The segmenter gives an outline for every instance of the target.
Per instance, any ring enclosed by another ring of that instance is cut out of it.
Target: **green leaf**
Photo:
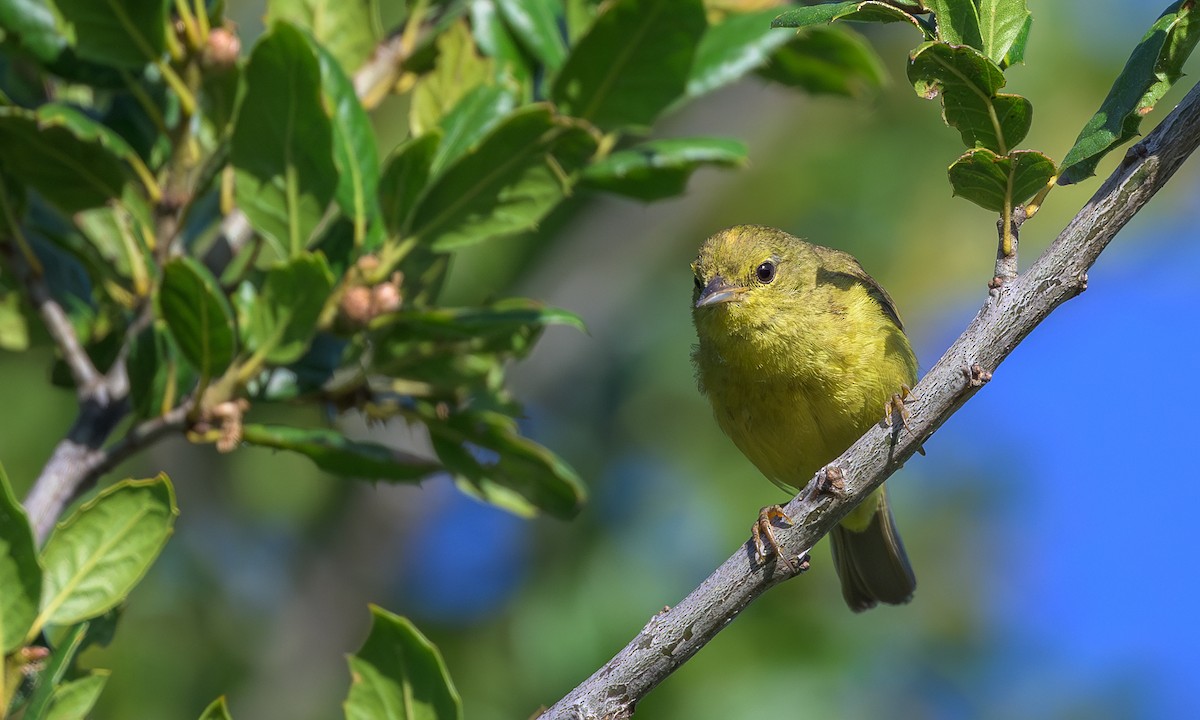
[[[28,323],[21,310],[22,298],[20,293],[14,291],[0,293],[0,349],[12,352],[21,352],[29,348],[29,332]]]
[[[244,330],[244,340],[247,350],[263,357],[268,364],[284,365],[297,361],[303,356],[312,340],[320,314],[333,289],[334,277],[323,255],[306,252],[289,261],[278,263],[269,270],[257,296],[249,309],[249,317]]]
[[[778,15],[771,23],[771,27],[789,27],[802,28],[842,20],[851,22],[876,23],[904,22],[913,26],[929,39],[927,31],[915,17],[902,9],[885,2],[868,1],[864,2],[843,2],[797,7]]]
[[[479,55],[476,50],[473,37],[464,19],[453,24],[436,40],[437,56],[434,70],[421,78],[414,87],[409,115],[410,131],[413,136],[423,135],[437,126],[443,117],[469,92],[476,87],[490,82],[493,76],[492,61]]]
[[[1016,151],[1006,156],[999,156],[985,148],[977,148],[967,152],[951,165],[948,172],[954,195],[967,199],[988,210],[1003,212],[1007,200],[1011,208],[1028,200],[1048,184],[1056,171],[1053,161],[1043,154],[1033,151]]]
[[[1023,35],[1027,38],[1028,31],[1032,16],[1026,5],[1026,0],[974,0],[978,5],[978,20],[982,43],[981,48],[986,56],[1000,65],[1009,54],[1012,48]],[[1019,53],[1023,54],[1024,39]]]
[[[305,30],[325,49],[335,58],[344,74],[352,74],[368,59],[379,39],[375,34],[372,13],[372,3],[368,0],[341,0],[334,2],[323,0],[268,0],[266,22],[268,27],[278,21],[283,21]]]
[[[91,121],[74,124],[44,121],[40,114],[14,107],[0,107],[0,167],[8,176],[31,186],[64,212],[73,213],[103,204],[111,199],[120,197],[126,180],[125,168],[118,155],[95,135],[82,131],[82,125],[97,125]]]
[[[54,10],[47,4],[46,0],[6,0],[0,3],[0,26],[6,33],[6,40],[17,40],[21,46],[42,63],[48,63],[56,59],[67,45],[67,39],[60,33]]]
[[[586,491],[580,478],[568,464],[547,448],[519,434],[515,420],[501,413],[490,411],[467,411],[450,414],[445,420],[427,416],[426,422],[435,451],[447,468],[485,493],[487,484],[493,483],[513,490],[534,506],[557,517],[568,519],[576,515],[584,502]],[[475,448],[490,452],[493,457],[487,461],[482,460],[469,448]]]
[[[163,322],[156,322],[141,331],[130,346],[127,362],[130,386],[130,404],[132,413],[139,419],[147,419],[159,416],[168,411],[181,396],[194,386],[197,378],[189,365],[182,361],[181,352]]]
[[[560,27],[563,21],[562,14],[562,3],[557,0],[496,0],[501,14],[522,46],[549,70],[553,71],[561,67],[567,55],[567,51]]]
[[[107,681],[109,674],[108,670],[93,670],[82,678],[64,683],[54,689],[45,720],[85,720],[95,704]]]
[[[495,0],[474,0],[469,6],[472,33],[479,48],[485,55],[493,59],[493,81],[498,84],[507,84],[512,81],[523,88],[522,95],[528,92],[527,86],[531,72],[528,58],[501,17]]]
[[[1200,22],[1196,21],[1194,4],[1188,0],[1173,4],[1160,16],[1135,49],[1097,112],[1085,126],[1063,161],[1059,184],[1065,185],[1077,182],[1094,175],[1097,164],[1108,153],[1137,135],[1142,117],[1149,113],[1166,92],[1182,75],[1182,66],[1200,39]]]
[[[15,497],[2,466],[0,466],[0,585],[4,590],[0,595],[0,656],[4,656],[20,648],[38,613],[42,580],[42,573],[38,560],[35,541],[24,509]]]
[[[857,97],[869,88],[878,88],[885,83],[887,76],[879,57],[869,43],[859,34],[842,27],[823,27],[817,26],[798,34],[786,45],[776,51],[765,66],[758,71],[760,75],[775,82],[804,89],[811,93],[820,93]]]
[[[440,119],[439,124],[442,131],[442,138],[430,167],[430,173],[436,175],[452,161],[460,157],[484,137],[512,111],[516,103],[510,92],[498,86],[480,85],[463,96],[454,107]]]
[[[924,0],[925,6],[934,12],[937,22],[937,39],[945,43],[956,45],[966,45],[980,51],[984,50],[978,4],[986,0]]]
[[[604,190],[647,201],[678,195],[684,191],[688,179],[695,170],[704,165],[731,167],[744,165],[746,161],[746,147],[738,141],[721,138],[683,138],[650,141],[626,150],[616,152],[603,160],[588,167],[581,176],[581,185]]]
[[[348,659],[352,682],[344,707],[347,720],[462,720],[461,701],[437,648],[406,619],[372,604],[372,628],[362,648]]]
[[[407,231],[407,227],[418,198],[427,185],[432,166],[442,135],[439,129],[425,135],[410,139],[400,145],[386,163],[380,179],[379,194],[384,221],[390,235],[395,236]]]
[[[377,143],[369,117],[358,98],[353,84],[331,53],[318,45],[313,45],[321,72],[323,94],[333,110],[332,138],[333,142],[333,159],[338,172],[338,180],[334,197],[340,209],[354,224],[355,245],[362,246],[366,243],[368,231],[380,215],[378,200],[379,164]]]
[[[771,54],[794,38],[794,34],[770,26],[771,20],[778,14],[774,8],[763,11],[730,15],[723,22],[709,27],[704,33],[697,48],[686,87],[687,96],[696,97],[732,82],[767,63]]]
[[[55,0],[63,21],[66,36],[80,58],[127,69],[139,69],[149,63],[159,60],[166,52],[166,31],[167,27],[166,4],[163,0]]]
[[[166,475],[160,474],[157,478],[138,481],[126,480],[107,488],[57,526],[42,551],[42,562],[45,569],[41,615],[42,624],[68,625],[100,615],[122,602],[152,564],[171,534],[174,520],[178,513],[172,489]]]
[[[204,378],[220,377],[231,364],[235,353],[235,338],[233,314],[227,299],[215,279],[207,269],[195,259],[186,256],[173,259],[165,265],[158,300],[159,313],[167,325],[182,354]]]
[[[552,86],[551,98],[564,113],[585,119],[604,131],[645,129],[686,91],[696,49],[707,27],[703,5],[700,0],[616,0],[607,5],[575,46]]]
[[[225,697],[221,696],[212,702],[202,713],[198,720],[233,720],[228,709]]]
[[[73,666],[75,657],[87,644],[91,623],[83,622],[69,627],[55,643],[49,658],[38,674],[38,681],[27,703],[23,720],[44,720],[46,712],[52,700],[54,693]]]
[[[973,48],[962,46],[951,46],[941,42],[927,42],[912,51],[908,68],[908,76],[918,94],[928,100],[941,96],[944,118],[947,124],[959,130],[964,144],[969,147],[985,147],[1003,155],[1023,140],[1031,124],[1032,104],[1022,96],[997,92],[1006,82],[998,65]]]
[[[286,426],[248,424],[244,426],[243,439],[247,444],[296,452],[306,456],[320,468],[333,474],[372,480],[386,480],[402,482],[417,482],[442,469],[437,463],[380,444],[350,440],[340,433],[330,429],[308,429]]]
[[[548,106],[537,104],[524,107],[513,113],[472,150],[451,165],[422,194],[413,213],[408,235],[417,237],[438,252],[530,229],[567,195],[572,174],[582,167],[595,150],[596,142],[590,133],[566,119],[555,117]]]
[[[372,328],[392,333],[403,342],[418,342],[429,341],[442,342],[466,340],[472,341],[475,350],[502,351],[516,353],[518,357],[532,347],[535,337],[533,333],[549,325],[569,325],[581,331],[587,331],[579,315],[524,298],[509,298],[485,307],[453,308],[439,308],[423,310],[406,310],[381,317],[372,324]]]
[[[1024,63],[1024,57],[1030,31],[1031,31],[1033,19],[1031,14],[1026,19],[1014,41],[1000,64],[1002,68],[1007,68],[1015,65]]]
[[[256,230],[275,243],[277,251],[288,257],[300,252],[320,221],[337,188],[337,168],[333,159],[333,138],[331,121],[322,102],[320,65],[303,33],[281,21],[257,42],[245,71],[246,89],[234,128],[230,159],[236,170],[236,201]]]

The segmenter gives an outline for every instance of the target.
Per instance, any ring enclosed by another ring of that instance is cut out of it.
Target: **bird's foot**
[[[893,427],[893,416],[898,414],[903,428],[909,430],[908,421],[911,415],[906,405],[908,399],[920,399],[907,385],[901,385],[900,392],[893,394],[885,404],[884,425],[889,428]]]
[[[801,557],[799,567],[783,553],[774,531],[773,520],[782,520],[789,526],[794,523],[778,504],[761,508],[758,518],[752,529],[752,538],[756,552],[756,556],[761,563],[765,563],[773,557],[783,562],[792,573],[797,573],[806,570],[808,566],[808,556]]]

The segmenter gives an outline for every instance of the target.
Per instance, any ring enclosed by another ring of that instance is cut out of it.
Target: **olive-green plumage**
[[[770,227],[746,225],[723,230],[705,241],[693,266],[696,286],[693,296],[693,317],[700,342],[693,355],[701,388],[711,401],[718,424],[748,459],[770,480],[793,493],[885,416],[891,398],[916,381],[917,363],[891,299],[850,254],[809,243]],[[882,487],[853,510],[832,533],[833,556],[847,604],[858,612],[881,602],[896,604],[910,600],[916,582],[886,501]]]

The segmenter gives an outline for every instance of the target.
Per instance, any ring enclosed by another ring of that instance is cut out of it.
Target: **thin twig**
[[[1086,289],[1088,270],[1119,230],[1145,205],[1200,143],[1200,86],[1195,86],[1154,131],[1130,150],[1125,160],[1029,270],[994,290],[970,325],[916,387],[907,430],[874,427],[831,465],[842,470],[844,494],[838,497],[803,491],[784,508],[796,524],[778,533],[782,552],[799,557],[815,545],[844,515],[903,464],[929,437],[991,377],[991,372],[1055,308]],[[757,564],[751,544],[746,544],[678,605],[653,617],[637,636],[607,664],[540,716],[543,720],[629,718],[638,701],[701,648],[763,591],[785,579],[783,563]]]

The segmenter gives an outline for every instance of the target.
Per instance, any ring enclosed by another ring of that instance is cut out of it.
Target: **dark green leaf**
[[[38,561],[36,546],[26,514],[21,504],[16,499],[2,466],[0,466],[0,586],[5,590],[0,595],[0,656],[5,656],[23,646],[25,637],[38,613],[42,580],[42,571]]]
[[[1007,68],[1011,66],[1024,63],[1024,57],[1029,35],[1033,21],[1032,14],[1026,18],[1026,19],[1013,43],[1009,49],[1003,60],[1000,64],[1002,68]]]
[[[323,0],[268,0],[266,23],[268,27],[277,21],[285,21],[306,31],[335,58],[344,74],[352,74],[368,59],[378,40],[373,29],[371,2],[367,0],[340,0],[334,3]]]
[[[424,134],[436,127],[447,113],[458,104],[461,98],[473,89],[492,80],[494,74],[491,60],[478,54],[473,37],[464,20],[453,24],[436,41],[437,52],[436,61],[433,71],[421,77],[413,91],[409,117],[411,134],[415,136]]]
[[[1006,156],[999,156],[985,148],[977,148],[967,152],[951,165],[948,172],[954,194],[969,200],[988,210],[1002,213],[1007,201],[1011,208],[1026,201],[1046,186],[1056,171],[1053,161],[1044,155],[1034,151],[1016,151]]]
[[[980,51],[984,51],[980,21],[978,3],[988,0],[925,0],[925,5],[934,12],[937,22],[937,39],[942,42],[954,45],[966,45]]]
[[[573,313],[524,298],[509,298],[485,307],[469,308],[440,308],[424,310],[406,310],[381,317],[373,323],[373,329],[382,330],[404,342],[433,341],[437,342],[472,341],[474,350],[502,351],[516,353],[518,357],[532,346],[533,332],[549,325],[569,325],[585,332],[582,320]],[[454,353],[463,349],[455,348]]]
[[[688,97],[696,97],[734,81],[765,64],[771,54],[794,38],[795,34],[771,26],[771,20],[778,14],[774,8],[762,11],[730,15],[723,22],[709,27],[703,35],[697,48],[686,87]]]
[[[55,690],[61,683],[73,666],[74,657],[87,646],[92,622],[85,622],[69,626],[54,645],[49,658],[39,674],[37,683],[25,709],[23,720],[43,720]]]
[[[562,14],[562,4],[556,0],[497,0],[497,4],[502,15],[516,37],[530,54],[537,59],[549,70],[556,70],[562,65],[567,53],[561,27],[563,21]]]
[[[338,184],[337,171],[333,158],[333,140],[331,122],[322,101],[320,66],[305,36],[289,24],[280,21],[256,43],[245,71],[246,90],[234,129],[230,159],[236,170],[236,200],[256,230],[274,242],[283,256],[294,256],[300,252],[323,216]]]
[[[497,84],[515,83],[523,88],[522,96],[526,98],[527,86],[531,72],[528,58],[503,20],[494,0],[476,0],[469,5],[471,21],[471,29],[478,47],[484,54],[493,59],[493,82]]]
[[[417,482],[442,469],[437,463],[380,444],[350,440],[340,433],[329,429],[308,429],[286,426],[245,424],[242,438],[248,444],[295,452],[306,456],[320,468],[333,474],[372,480],[386,480],[402,482]]]
[[[244,340],[247,350],[263,357],[268,364],[282,365],[297,361],[303,356],[312,340],[320,314],[333,289],[334,278],[323,256],[306,252],[289,261],[277,264],[269,270],[258,294],[249,309],[249,317],[244,332]]]
[[[127,480],[107,488],[57,526],[42,551],[42,562],[45,569],[41,615],[47,623],[59,625],[72,624],[104,613],[122,601],[150,567],[171,534],[175,517],[178,513],[170,483],[161,473],[157,478],[139,481]]]
[[[202,713],[198,720],[233,720],[228,709],[225,697],[221,696],[212,702]]]
[[[193,387],[196,377],[187,363],[182,362],[180,352],[171,335],[160,322],[141,330],[130,347],[127,363],[130,385],[130,405],[135,417],[146,419],[159,416],[169,410],[176,400]]]
[[[66,213],[72,213],[102,204],[121,195],[126,178],[124,166],[117,154],[94,136],[80,136],[78,126],[46,121],[33,112],[13,107],[0,107],[0,167],[12,178],[30,185]]]
[[[1032,118],[1032,104],[1021,96],[996,92],[1005,85],[1004,76],[998,65],[972,48],[964,46],[951,46],[941,42],[927,42],[912,51],[908,68],[908,76],[918,94],[927,99],[941,97],[945,122],[959,130],[964,144],[970,147],[985,147],[1001,154],[1016,146],[1027,134]]]
[[[57,58],[67,44],[67,40],[60,32],[55,19],[54,12],[45,0],[6,0],[0,3],[0,26],[5,32],[8,40],[15,40],[26,50],[38,60],[47,64]]]
[[[1078,182],[1095,174],[1095,168],[1104,155],[1137,135],[1142,117],[1149,113],[1166,92],[1182,76],[1182,66],[1200,38],[1200,22],[1196,21],[1193,2],[1186,0],[1172,4],[1154,24],[1135,49],[1097,112],[1086,125],[1063,161],[1059,183],[1064,185]]]
[[[450,414],[445,420],[427,419],[426,423],[435,449],[446,467],[476,487],[485,488],[487,483],[494,483],[513,490],[536,507],[557,517],[569,519],[579,511],[586,495],[582,482],[572,468],[551,451],[518,433],[516,421],[506,415],[491,411],[468,411]],[[464,447],[486,450],[493,457],[485,462],[474,452],[463,452]]]
[[[707,27],[703,5],[699,0],[617,0],[607,5],[572,51],[553,85],[551,97],[564,113],[586,119],[604,131],[647,128],[659,114],[685,93],[697,46]]]
[[[510,92],[502,87],[488,85],[479,85],[462,97],[459,102],[438,122],[443,134],[429,172],[435,176],[450,162],[457,159],[480,140],[513,110],[515,101]]]
[[[827,4],[797,7],[778,15],[771,23],[771,27],[806,27],[841,20],[853,22],[878,23],[905,22],[915,27],[929,38],[925,29],[915,17],[902,9],[886,2],[867,1],[863,2],[839,2]]]
[[[796,36],[786,45],[778,49],[759,73],[763,77],[788,86],[800,87],[811,93],[823,93],[854,97],[862,94],[865,89],[883,86],[887,76],[880,59],[869,43],[860,35],[843,27],[818,27],[809,28]]]
[[[80,678],[66,682],[55,688],[50,701],[50,705],[45,715],[45,720],[86,720],[104,687],[109,675],[108,670],[94,670]]]
[[[343,213],[352,220],[355,230],[355,243],[359,246],[366,244],[368,230],[372,228],[380,213],[378,201],[379,166],[377,143],[370,120],[356,94],[354,86],[333,56],[319,45],[314,45],[321,72],[323,93],[333,110],[332,136],[334,161],[338,171],[338,181],[334,197]]]
[[[159,311],[183,355],[204,378],[220,377],[231,364],[235,353],[235,336],[233,315],[227,299],[213,276],[201,263],[189,257],[181,257],[168,262],[164,267],[158,302]]]
[[[406,231],[417,200],[429,181],[431,166],[441,139],[440,129],[412,139],[400,145],[386,163],[380,179],[379,194],[384,221],[390,235],[396,236]]]
[[[616,152],[600,162],[590,165],[581,176],[581,183],[585,186],[601,189],[643,200],[654,200],[681,194],[685,189],[688,179],[695,170],[704,165],[731,167],[743,165],[746,159],[746,147],[738,141],[721,138],[683,138],[650,141],[626,150]]]
[[[344,705],[346,720],[462,720],[461,703],[442,658],[436,647],[406,619],[371,605],[373,620],[369,636],[360,650],[348,658],[351,676],[351,687]]]
[[[123,68],[138,69],[161,58],[167,49],[165,35],[167,27],[166,4],[163,0],[56,0],[57,7],[62,17],[67,36],[80,58]]]
[[[452,164],[422,194],[413,213],[408,235],[428,244],[435,250],[442,251],[530,229],[566,196],[572,176],[595,151],[596,141],[590,133],[565,119],[555,117],[547,106],[539,104],[524,107],[513,113],[471,151]]]
[[[999,64],[1009,55],[1014,45],[1020,40],[1022,47],[1018,52],[1023,55],[1023,47],[1032,17],[1026,5],[1026,0],[974,0],[978,5],[978,20],[982,43],[981,48],[987,57]]]

